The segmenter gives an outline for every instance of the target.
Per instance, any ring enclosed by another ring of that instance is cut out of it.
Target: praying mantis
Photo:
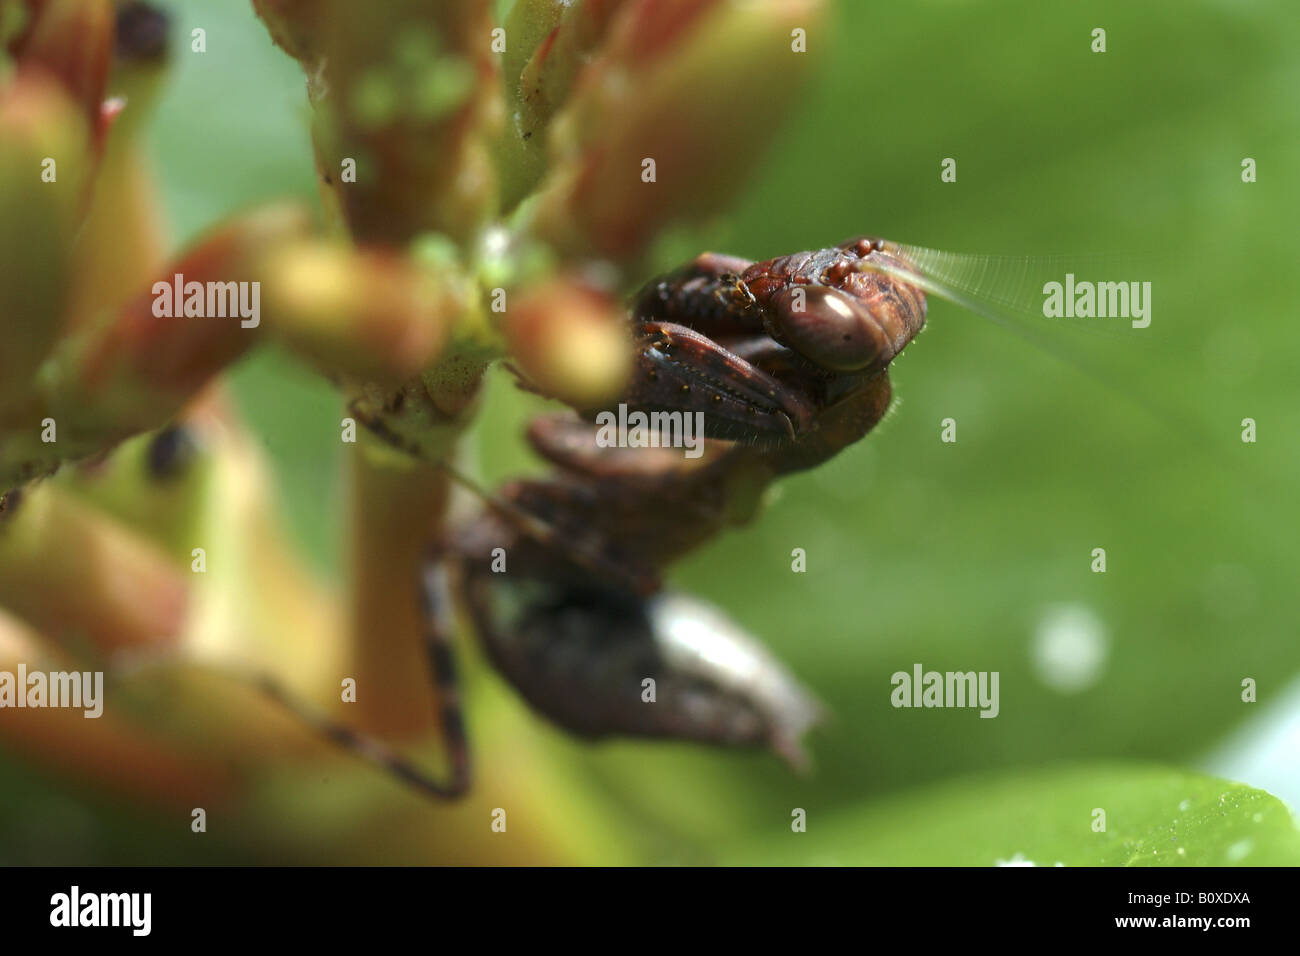
[[[456,604],[462,602],[492,665],[538,712],[576,735],[593,739],[616,735],[686,740],[722,746],[767,746],[796,768],[807,764],[800,739],[821,713],[813,697],[781,663],[716,608],[664,589],[663,572],[673,561],[754,515],[761,491],[781,476],[815,467],[870,433],[891,404],[888,366],[925,325],[926,294],[893,274],[910,270],[897,245],[862,237],[834,247],[756,262],[708,253],[643,287],[627,312],[635,345],[635,370],[622,398],[632,408],[645,411],[686,410],[703,414],[709,448],[694,462],[672,448],[604,448],[596,442],[591,409],[536,419],[527,432],[531,446],[555,468],[545,479],[515,481],[485,499],[478,516],[435,540],[420,576],[427,656],[442,708],[440,724],[451,772],[440,781],[373,739],[305,713],[270,680],[263,689],[334,739],[434,797],[456,797],[470,786],[471,766],[453,652]],[[380,439],[419,455],[383,418],[354,403],[353,411]]]

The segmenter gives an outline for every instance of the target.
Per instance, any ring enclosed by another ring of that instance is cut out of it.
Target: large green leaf
[[[838,810],[822,816],[807,807],[806,832],[796,833],[784,822],[773,834],[741,844],[724,862],[830,865],[1099,866],[1186,865],[1294,865],[1300,862],[1300,833],[1287,807],[1270,794],[1235,783],[1161,767],[1101,763],[961,780],[897,796],[864,808]]]

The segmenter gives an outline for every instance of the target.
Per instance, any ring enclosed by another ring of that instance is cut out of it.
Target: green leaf
[[[741,845],[723,861],[734,864],[1050,866],[1230,865],[1295,865],[1300,863],[1300,833],[1287,807],[1272,795],[1243,785],[1168,768],[1139,765],[1100,764],[1063,767],[967,779],[906,794],[870,805],[819,816],[815,807],[807,807],[806,833],[796,833],[783,821],[780,832]],[[1104,831],[1093,830],[1098,810],[1105,811]]]

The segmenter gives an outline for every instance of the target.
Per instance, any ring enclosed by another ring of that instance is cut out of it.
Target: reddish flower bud
[[[597,57],[579,77],[564,111],[554,120],[550,138],[552,169],[545,182],[535,221],[536,232],[573,254],[595,253],[620,259],[634,258],[665,225],[713,214],[725,203],[759,155],[775,123],[793,104],[806,61],[793,40],[795,28],[812,30],[820,23],[821,0],[759,0],[741,5],[714,0],[632,0],[621,8]]]
[[[109,70],[114,32],[113,12],[109,0],[46,0],[34,9],[32,21],[15,46],[20,71],[44,73],[57,80],[78,104],[92,126],[97,124]]]
[[[632,348],[623,308],[611,297],[580,282],[561,277],[525,291],[504,312],[504,329],[513,355],[524,375],[542,392],[578,407],[594,407],[617,396],[625,386],[631,371]]]
[[[57,448],[62,459],[80,457],[131,434],[161,425],[196,391],[257,341],[261,335],[260,296],[271,253],[306,234],[310,220],[297,207],[273,206],[233,221],[213,233],[180,259],[168,265],[150,287],[142,289],[105,324],[96,324],[57,351],[46,398],[51,415],[63,424]]]

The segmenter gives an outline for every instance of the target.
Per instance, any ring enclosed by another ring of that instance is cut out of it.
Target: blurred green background
[[[1300,556],[1294,477],[1300,464],[1295,394],[1300,272],[1296,266],[1300,22],[1291,3],[1057,4],[921,0],[907,4],[840,2],[831,28],[808,37],[819,74],[730,214],[699,233],[698,246],[760,259],[867,233],[936,248],[994,254],[1114,253],[1123,264],[1111,278],[1153,281],[1153,324],[1147,331],[1070,340],[1052,331],[1058,349],[1106,371],[1107,385],[959,307],[932,299],[927,330],[893,369],[897,407],[873,435],[816,472],[788,479],[756,525],[723,538],[674,569],[673,583],[717,603],[763,638],[828,705],[833,720],[810,738],[816,772],[799,779],[768,757],[630,742],[588,748],[541,724],[529,744],[555,773],[552,812],[572,822],[571,862],[994,862],[1024,853],[1067,812],[1079,834],[1046,844],[1055,862],[1127,862],[1085,853],[1088,808],[1127,801],[1157,815],[1188,799],[1223,805],[1217,789],[1145,766],[1164,765],[1242,780],[1300,807],[1300,704],[1296,577]],[[178,244],[243,206],[289,194],[316,202],[300,68],[274,48],[245,2],[177,2],[177,63],[151,138]],[[0,837],[13,859],[38,859],[54,840],[70,861],[283,861],[292,852],[245,833],[211,834],[200,849],[142,811],[83,792],[6,758],[0,766]],[[237,368],[240,403],[275,462],[285,517],[321,575],[338,576],[342,550],[336,394],[292,359],[267,350]],[[927,669],[1000,671],[1001,713],[992,721],[964,709],[893,709],[889,675],[918,663]],[[490,480],[536,466],[521,444],[520,426],[541,407],[497,376],[476,439],[483,474]],[[418,820],[413,800],[380,779],[367,785],[376,805],[344,815],[308,859],[367,859],[365,814],[396,800]],[[491,708],[517,707],[488,671],[471,668],[471,727],[480,751],[516,743],[493,738]],[[1287,813],[1259,794],[1276,818],[1273,861],[1297,861]],[[207,54],[188,54],[188,24],[207,29]],[[794,807],[808,811],[807,843],[789,829]],[[808,573],[790,572],[793,547],[807,549]],[[940,442],[941,419],[957,420],[957,443]],[[1107,549],[1107,573],[1089,571],[1094,547]],[[1259,703],[1242,703],[1241,681],[1257,680]],[[1242,183],[1242,158],[1258,161],[1258,182]],[[1258,443],[1240,441],[1244,417],[1258,422]],[[1090,52],[1093,28],[1107,30],[1107,53]],[[940,182],[943,158],[957,159],[957,182]],[[997,842],[1021,823],[1028,846]],[[1153,417],[1144,398],[1170,410]]]

